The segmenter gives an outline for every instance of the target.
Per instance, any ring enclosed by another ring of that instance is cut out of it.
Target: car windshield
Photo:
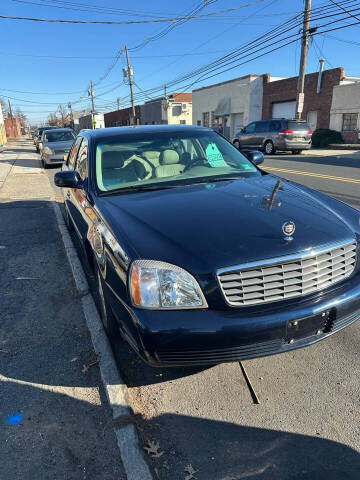
[[[219,180],[236,177],[246,177],[260,175],[260,171],[234,147],[228,142],[216,133],[208,131],[196,132],[176,132],[148,133],[140,135],[120,136],[115,139],[101,140],[96,147],[96,175],[97,185],[100,191],[105,192],[124,189],[131,187],[138,188],[154,186],[160,188],[166,184],[173,186],[184,184],[196,183],[201,181],[210,182],[215,179]]]
[[[69,131],[53,131],[55,132],[51,132],[45,133],[45,139],[44,137],[45,142],[50,142],[48,143],[56,142],[67,141],[71,141],[75,138],[75,134],[73,132]]]

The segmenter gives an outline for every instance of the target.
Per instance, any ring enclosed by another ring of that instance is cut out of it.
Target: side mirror
[[[78,189],[83,188],[83,180],[82,180],[77,172],[73,170],[69,170],[65,171],[61,171],[56,173],[54,179],[55,185],[59,187],[63,187],[72,188]]]
[[[244,151],[240,152],[243,153],[249,161],[251,161],[253,164],[258,165],[262,164],[264,161],[264,156],[262,152],[254,150],[255,151]]]

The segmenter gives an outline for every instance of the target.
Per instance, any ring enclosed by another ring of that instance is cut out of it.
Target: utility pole
[[[164,96],[166,100],[167,98],[167,88],[165,84],[164,86]]]
[[[93,83],[91,79],[90,83],[89,94],[91,97],[91,102],[92,106],[91,113],[91,121],[92,127],[90,128],[94,129],[95,128],[94,123],[94,117],[95,109],[94,102],[94,98]]]
[[[133,88],[133,82],[132,80],[133,72],[132,68],[130,64],[128,52],[128,48],[129,47],[125,46],[127,65],[127,76],[129,80],[130,92],[131,97],[132,117],[132,124],[135,125],[136,123],[136,118],[134,101]]]
[[[70,110],[70,122],[73,129],[74,129],[74,121],[72,107],[72,103],[70,102],[68,102],[68,107]]]
[[[306,67],[306,62],[308,49],[309,39],[310,16],[311,10],[311,0],[305,0],[302,36],[301,51],[300,64],[297,91],[296,108],[295,119],[301,119],[301,115],[303,110],[304,98],[304,90]]]
[[[120,97],[118,97],[117,100],[117,109],[120,110]]]
[[[9,111],[10,118],[13,118],[12,108],[11,104],[10,99],[8,99]]]

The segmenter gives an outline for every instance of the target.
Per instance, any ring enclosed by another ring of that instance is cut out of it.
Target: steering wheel
[[[189,162],[185,167],[183,171],[184,172],[188,171],[188,170],[197,165],[211,168],[210,164],[208,163],[207,159],[206,159],[202,157],[197,157]]]

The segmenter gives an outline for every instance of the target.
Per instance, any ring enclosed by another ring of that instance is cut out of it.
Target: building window
[[[345,113],[347,114],[343,114],[343,121],[342,130],[345,131],[353,131],[357,129],[357,125],[358,115],[357,113]]]
[[[209,127],[210,125],[210,116],[209,112],[203,112],[203,126],[205,127]]]
[[[200,126],[201,126],[201,120],[197,120],[197,125]]]
[[[180,124],[186,124],[186,120],[180,120]]]

